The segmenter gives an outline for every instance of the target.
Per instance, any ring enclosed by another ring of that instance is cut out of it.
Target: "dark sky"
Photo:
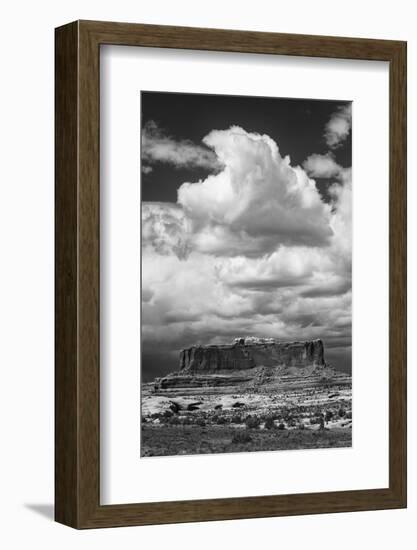
[[[226,129],[233,125],[237,125],[249,132],[269,135],[279,144],[281,156],[291,155],[291,165],[300,165],[312,153],[324,154],[329,150],[323,137],[323,127],[338,107],[345,103],[341,101],[238,96],[153,92],[142,91],[141,96],[141,104],[142,128],[148,121],[153,121],[171,137],[178,140],[186,139],[200,145],[203,138],[213,129]],[[193,182],[206,177],[210,172],[200,169],[174,169],[169,164],[157,163],[150,174],[142,174],[142,201],[162,201],[177,202],[177,188],[185,181]],[[351,166],[351,139],[350,134],[344,145],[333,152],[336,162],[344,167]],[[324,199],[328,200],[326,192],[329,181],[316,179],[316,184]]]
[[[191,94],[141,91],[141,130],[152,121],[163,133],[175,142],[188,141],[203,148],[202,139],[214,129],[225,130],[234,125],[241,126],[245,131],[269,135],[279,146],[281,156],[290,155],[292,166],[301,165],[312,153],[325,154],[329,152],[329,147],[324,138],[324,129],[331,116],[348,102],[341,101],[277,98]],[[152,171],[141,175],[141,201],[173,203],[177,202],[177,189],[185,182],[196,182],[207,177],[212,171],[193,166],[179,167],[167,162],[151,162]],[[152,380],[156,376],[162,376],[178,368],[178,350],[167,349],[163,342],[157,346],[150,342],[142,340],[142,380],[146,382]],[[336,368],[350,372],[351,367],[351,349],[349,345],[327,350],[326,357]],[[331,153],[338,164],[344,168],[352,166],[351,141],[351,133],[339,147],[333,149]],[[329,201],[327,189],[333,180],[315,178],[317,187],[325,202]]]

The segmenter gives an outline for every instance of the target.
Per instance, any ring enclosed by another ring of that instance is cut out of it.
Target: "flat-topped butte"
[[[232,344],[221,345],[195,346],[180,351],[180,371],[194,373],[215,373],[222,370],[236,370],[251,369],[258,366],[272,367],[277,366],[296,367],[325,366],[323,341],[319,339],[310,341],[280,342],[270,338],[259,338],[248,337],[244,338],[236,338]]]
[[[324,383],[350,383],[350,377],[336,371],[324,361],[324,344],[321,339],[307,341],[281,342],[274,339],[246,337],[247,338],[237,338],[230,344],[200,346],[198,345],[180,351],[179,370],[171,373],[164,377],[155,379],[152,390],[156,393],[168,393],[188,394],[197,390],[206,393],[215,393],[241,391],[280,391],[286,388],[291,389],[320,386]]]

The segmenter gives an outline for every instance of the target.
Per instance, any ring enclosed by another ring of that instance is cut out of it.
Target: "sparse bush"
[[[251,429],[255,429],[259,427],[260,425],[260,419],[255,415],[253,416],[249,415],[245,420],[246,428]]]
[[[305,427],[304,423],[301,422],[298,426],[298,427],[300,430],[304,430],[305,428]]]
[[[234,414],[231,419],[231,423],[236,424],[241,424],[243,421],[241,415],[237,414]]]
[[[267,429],[272,429],[276,426],[275,425],[273,417],[269,416],[271,417],[266,418],[264,426]]]
[[[217,416],[215,420],[218,425],[222,425],[227,424],[228,421],[227,421],[226,417],[222,416]]]
[[[328,410],[327,410],[325,414],[325,419],[326,423],[328,422],[332,419],[334,415],[332,411]]]
[[[339,417],[344,418],[346,414],[346,410],[342,407],[341,407],[338,412]]]
[[[248,443],[252,441],[252,438],[247,432],[239,430],[239,431],[233,435],[232,443],[240,444],[243,443]]]
[[[276,412],[269,412],[263,415],[261,415],[261,419],[266,422],[268,419],[272,419],[273,421],[278,420],[280,420],[280,418],[279,414],[275,411]]]
[[[168,421],[169,424],[172,425],[178,425],[180,424],[180,420],[179,420],[178,416],[171,416]]]
[[[206,422],[204,418],[199,418],[196,420],[196,424],[201,427],[205,427],[206,426]]]

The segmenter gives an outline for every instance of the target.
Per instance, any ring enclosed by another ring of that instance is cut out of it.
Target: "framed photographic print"
[[[406,507],[406,46],[405,42],[84,21],[77,21],[56,30],[56,520],[75,529],[398,508]]]

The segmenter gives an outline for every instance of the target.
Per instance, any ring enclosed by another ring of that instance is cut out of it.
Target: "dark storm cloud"
[[[183,323],[184,322],[198,321],[199,319],[199,315],[187,312],[176,311],[174,312],[169,312],[166,314],[164,319],[167,324]]]
[[[317,313],[304,313],[289,317],[284,320],[290,321],[296,325],[298,325],[302,328],[322,326],[317,317]]]
[[[334,296],[338,295],[343,294],[351,290],[351,281],[348,276],[346,279],[338,281],[335,283],[329,283],[316,286],[313,286],[307,290],[303,291],[300,295],[307,298],[321,297]]]
[[[301,286],[309,280],[306,278],[302,278],[298,279],[291,277],[287,278],[273,279],[262,279],[258,278],[251,279],[241,280],[235,283],[230,283],[230,287],[231,286],[238,288],[256,291],[260,291],[264,292],[270,290],[290,287]]]

